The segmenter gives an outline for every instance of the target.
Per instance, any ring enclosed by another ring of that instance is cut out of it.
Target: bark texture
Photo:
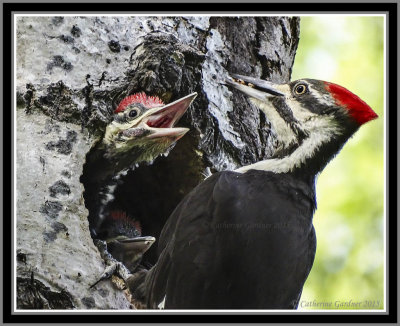
[[[141,166],[129,172],[115,193],[115,200],[112,205],[141,220],[144,234],[157,237],[166,219],[183,196],[202,180],[206,168],[215,171],[230,169],[256,162],[269,156],[274,151],[274,136],[267,119],[242,95],[226,87],[222,82],[229,72],[260,77],[282,83],[289,81],[299,37],[299,18],[295,17],[18,17],[17,22],[17,106],[16,110],[17,130],[17,230],[17,308],[100,309],[128,309],[130,305],[124,294],[109,281],[102,282],[93,289],[88,288],[103,271],[104,265],[90,236],[85,201],[91,190],[85,188],[85,159],[93,146],[101,137],[114,109],[125,96],[141,91],[158,96],[166,102],[172,101],[196,91],[199,96],[178,124],[192,129],[167,156],[157,158],[153,164]],[[147,253],[146,262],[155,263],[155,248]]]

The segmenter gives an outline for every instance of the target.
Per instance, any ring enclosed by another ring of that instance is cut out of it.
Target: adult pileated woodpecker
[[[246,76],[234,75],[235,80],[229,80],[228,84],[250,96],[253,103],[267,115],[277,136],[279,148],[272,158],[231,171],[217,172],[200,184],[185,197],[172,213],[161,234],[158,247],[160,255],[156,265],[146,274],[142,272],[134,281],[131,290],[137,297],[145,301],[148,308],[187,309],[295,309],[314,260],[316,241],[312,219],[316,207],[315,188],[315,177],[340,150],[345,143],[361,125],[378,117],[370,107],[353,93],[338,85],[317,80],[305,79],[279,85]]]

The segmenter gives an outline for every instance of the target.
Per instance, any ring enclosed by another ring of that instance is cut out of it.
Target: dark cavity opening
[[[196,152],[197,140],[192,131],[179,140],[167,157],[159,156],[150,166],[143,163],[129,172],[121,180],[114,192],[114,199],[107,205],[107,211],[122,211],[135,220],[140,222],[142,236],[154,236],[157,240],[145,254],[142,261],[142,265],[155,264],[157,260],[157,252],[158,242],[162,228],[172,212],[185,195],[204,179],[203,175],[204,165],[201,155]],[[100,175],[102,171],[95,171],[100,168],[96,161],[96,146],[88,154],[87,160],[81,177],[81,181],[85,187],[84,196],[85,204],[89,211],[89,218],[90,229],[96,223],[98,211],[96,206],[98,201],[98,186],[92,181],[98,172]],[[92,234],[93,239],[97,237]]]

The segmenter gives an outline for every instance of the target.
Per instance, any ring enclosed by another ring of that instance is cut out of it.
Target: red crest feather
[[[369,105],[368,105],[356,95],[351,92],[345,88],[339,85],[333,83],[325,82],[325,86],[327,90],[331,93],[336,102],[336,104],[346,108],[349,112],[353,119],[360,125],[365,123],[378,117],[378,115],[373,111]]]
[[[111,219],[117,221],[118,221],[131,226],[134,227],[141,235],[142,230],[141,227],[140,222],[133,219],[129,216],[123,211],[111,211],[110,214]]]
[[[127,108],[127,106],[133,103],[139,103],[143,104],[146,108],[150,108],[157,107],[164,104],[162,100],[155,96],[148,96],[143,92],[139,93],[137,93],[129,96],[123,99],[120,103],[116,110],[113,112],[117,113],[122,112]]]

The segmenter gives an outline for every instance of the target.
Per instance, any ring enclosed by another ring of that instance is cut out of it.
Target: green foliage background
[[[311,78],[324,80],[340,84],[356,94],[372,107],[379,117],[363,126],[348,142],[340,153],[326,168],[319,177],[317,183],[317,195],[318,207],[313,220],[317,236],[317,251],[313,268],[305,285],[298,309],[383,309],[384,287],[384,125],[384,18],[380,16],[323,16],[316,17],[301,17],[300,41],[293,69],[292,80],[303,78]],[[347,307],[339,307],[334,304],[350,301],[363,303],[359,306]],[[324,302],[331,302],[331,306],[322,306]],[[375,305],[364,305],[368,301]]]

